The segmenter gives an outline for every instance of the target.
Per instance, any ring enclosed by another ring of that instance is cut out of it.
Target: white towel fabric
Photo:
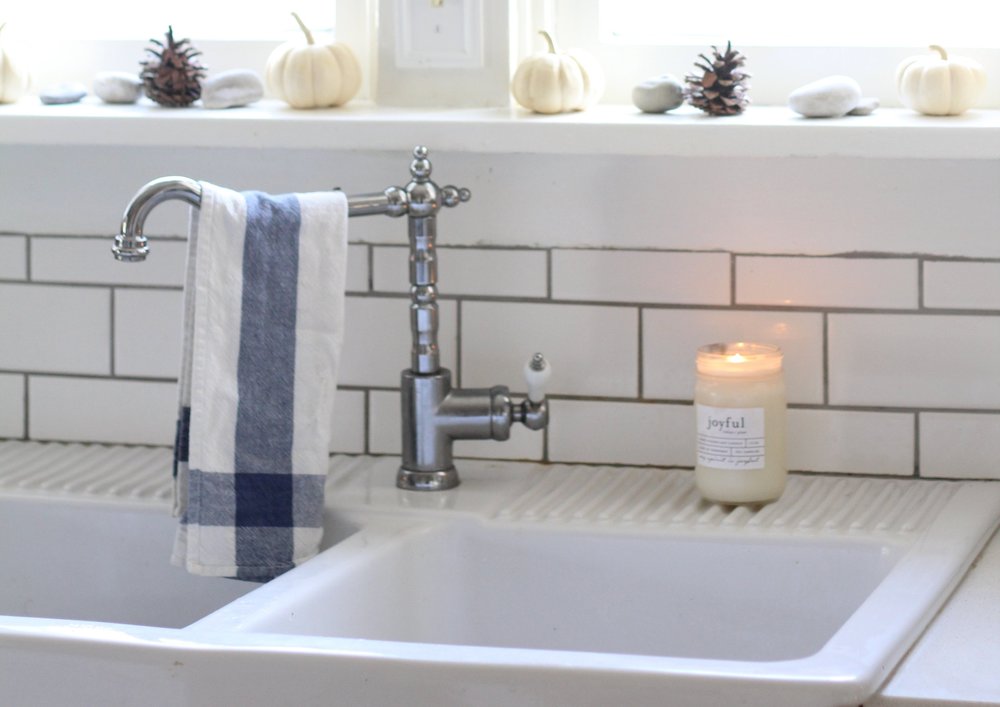
[[[265,582],[317,553],[323,529],[323,491],[327,472],[332,409],[343,331],[348,206],[345,195],[338,191],[272,197],[258,192],[239,193],[202,182],[201,208],[192,217],[185,288],[183,357],[179,385],[180,410],[175,451],[175,514],[181,517],[172,561],[195,573]]]

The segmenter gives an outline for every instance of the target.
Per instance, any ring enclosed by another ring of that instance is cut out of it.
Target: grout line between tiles
[[[822,396],[824,405],[829,405],[830,397],[830,356],[829,333],[829,313],[824,313],[822,317],[822,339],[821,343],[822,349]]]
[[[30,439],[30,415],[29,376],[24,374],[23,379],[23,437],[25,440]]]

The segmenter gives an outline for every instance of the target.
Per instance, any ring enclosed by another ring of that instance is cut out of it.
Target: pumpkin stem
[[[306,38],[307,44],[312,45],[314,44],[314,38],[312,34],[298,15],[294,12],[290,13],[296,21]]]
[[[940,46],[936,45],[930,45],[929,47],[930,49],[939,53],[941,59],[947,61],[948,55],[945,49]]]
[[[557,53],[554,41],[548,32],[544,30],[539,31],[539,33],[544,39],[547,45],[548,52],[553,54]]]

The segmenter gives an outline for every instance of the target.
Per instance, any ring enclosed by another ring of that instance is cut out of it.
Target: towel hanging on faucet
[[[258,192],[239,193],[203,182],[201,208],[192,214],[184,299],[183,357],[179,385],[179,415],[175,453],[175,514],[181,516],[172,560],[193,573],[265,582],[316,554],[323,530],[323,493],[327,473],[332,410],[343,331],[348,205],[342,191],[271,196]]]

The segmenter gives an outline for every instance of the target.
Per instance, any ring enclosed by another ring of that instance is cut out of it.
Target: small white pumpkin
[[[551,36],[546,31],[540,31],[547,45],[547,51],[530,56],[520,64],[513,78],[511,88],[514,97],[519,104],[528,109],[542,114],[553,114],[586,109],[597,101],[603,93],[605,81],[602,68],[592,56],[579,50],[571,50],[559,53]]]
[[[294,11],[292,14],[305,36],[305,45],[301,41],[284,43],[272,52],[266,64],[265,75],[268,88],[272,93],[293,107],[298,109],[341,106],[355,96],[361,85],[361,72],[357,58],[347,45],[336,42],[316,44],[313,35]]]
[[[897,91],[903,105],[924,114],[941,116],[946,115],[957,115],[974,106],[986,86],[986,75],[981,63],[966,57],[954,56],[950,57],[942,47],[932,44],[929,48],[937,54],[910,57],[900,64],[896,73]]]
[[[31,83],[30,76],[18,60],[3,48],[0,43],[0,103],[14,103],[27,92]],[[6,25],[5,23],[0,23],[0,34]]]

